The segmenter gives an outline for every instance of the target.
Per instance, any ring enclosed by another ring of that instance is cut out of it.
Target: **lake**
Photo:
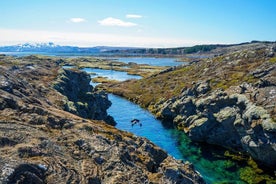
[[[101,56],[101,53],[55,53],[37,52],[0,52],[0,54],[4,54],[13,56],[22,57],[32,55],[39,55],[67,57],[94,57],[113,60],[126,63],[133,62],[139,64],[146,64],[156,66],[176,66],[184,64],[187,64],[187,62],[179,62],[178,63],[177,58],[165,58],[145,57],[123,57],[115,58],[111,56],[113,55],[108,56],[104,55],[105,56]]]

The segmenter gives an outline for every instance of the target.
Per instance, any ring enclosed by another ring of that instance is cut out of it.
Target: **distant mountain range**
[[[116,51],[133,49],[130,47],[113,47],[105,46],[89,47],[85,47],[67,46],[63,46],[57,45],[51,42],[47,43],[27,43],[14,45],[8,46],[1,46],[0,48],[0,52],[37,52],[56,53],[98,53],[111,51],[116,50]]]
[[[250,44],[261,44],[276,43],[276,42],[262,41],[253,41],[237,44],[215,44],[201,45],[197,45],[190,47],[165,48],[148,48],[126,47],[115,47],[105,46],[87,47],[67,46],[63,46],[57,45],[51,42],[47,43],[33,43],[35,44],[27,43],[9,46],[0,46],[0,52],[24,52],[57,53],[71,53],[82,54],[80,53],[87,54],[102,54],[125,55],[147,55],[151,56],[156,55],[171,55],[176,56],[174,55],[193,54],[204,54],[211,53],[216,54],[216,50],[224,49],[228,48],[233,50],[233,46],[238,48]]]

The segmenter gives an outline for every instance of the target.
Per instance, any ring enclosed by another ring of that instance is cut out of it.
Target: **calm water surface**
[[[117,123],[116,128],[127,131],[139,136],[145,137],[160,147],[165,150],[172,156],[177,159],[180,159],[185,161],[189,161],[194,164],[196,169],[200,172],[206,182],[211,183],[221,182],[230,183],[244,183],[239,180],[239,175],[238,166],[234,163],[221,156],[214,152],[211,153],[211,149],[205,148],[198,145],[192,143],[188,137],[184,133],[172,128],[170,128],[163,126],[162,122],[158,120],[150,113],[146,110],[135,104],[125,99],[109,93],[108,98],[112,102],[112,106],[108,109],[108,113],[114,118]],[[137,124],[133,126],[131,124],[131,120],[135,118],[139,119],[142,125]]]
[[[86,72],[91,74],[91,78],[99,77],[99,76],[103,77],[107,77],[107,78],[112,80],[123,81],[131,79],[140,79],[143,77],[136,75],[130,75],[126,72],[121,71],[109,70],[102,69],[90,68],[83,68],[82,70]]]
[[[178,159],[182,159],[182,156],[180,152],[177,148],[178,144],[177,140],[174,134],[171,133],[172,129],[167,129],[162,125],[160,121],[156,119],[153,115],[146,110],[135,104],[125,99],[109,93],[108,98],[112,102],[112,106],[108,109],[108,113],[113,116],[117,123],[116,128],[130,132],[134,133],[136,135],[148,138],[150,140],[165,150],[167,150],[169,154],[173,156]],[[131,126],[131,120],[135,118],[139,119],[142,126],[138,124]]]
[[[101,53],[58,53],[36,52],[0,52],[0,54],[4,54],[8,55],[21,57],[25,56],[34,55],[39,55],[54,56],[67,57],[71,58],[72,57],[86,57],[86,56],[102,58],[106,59],[110,59],[126,63],[133,62],[137,63],[138,64],[147,64],[155,66],[177,66],[183,64],[187,64],[187,62],[177,62],[177,59],[175,58],[162,58],[142,57],[125,57],[115,58],[111,56],[113,55],[107,56],[101,56]]]
[[[126,57],[122,58],[117,58],[115,59],[121,62],[127,63],[132,62],[139,64],[146,64],[156,66],[177,66],[182,64],[186,64],[186,62],[177,62],[176,58],[159,58],[141,57]]]

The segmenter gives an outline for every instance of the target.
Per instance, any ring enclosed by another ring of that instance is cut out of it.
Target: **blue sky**
[[[74,0],[3,0],[0,3],[0,45],[9,45],[28,42],[52,42],[62,45],[93,46],[103,45],[118,46],[159,47],[173,47],[212,43],[237,43],[258,40],[276,41],[276,0],[138,0]]]

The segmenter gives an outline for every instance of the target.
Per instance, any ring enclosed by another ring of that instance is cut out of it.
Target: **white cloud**
[[[128,14],[127,13],[126,18],[136,18],[136,19],[144,17],[142,15],[134,14]]]
[[[71,17],[70,22],[75,23],[79,23],[87,21],[83,18],[72,18]]]
[[[98,21],[99,24],[103,26],[113,26],[126,27],[130,27],[137,26],[137,24],[130,22],[126,22],[122,20],[111,17],[107,17],[109,18],[106,18],[102,20]]]
[[[21,43],[29,42],[33,43],[38,42],[53,42],[60,45],[74,45],[82,47],[87,47],[103,45],[110,46],[121,46],[144,47],[176,47],[200,44],[206,43],[211,43],[213,42],[199,41],[182,39],[168,38],[149,37],[135,36],[130,36],[118,34],[105,34],[91,33],[69,32],[62,32],[31,30],[25,30],[3,29],[0,28],[0,45],[11,45]]]

